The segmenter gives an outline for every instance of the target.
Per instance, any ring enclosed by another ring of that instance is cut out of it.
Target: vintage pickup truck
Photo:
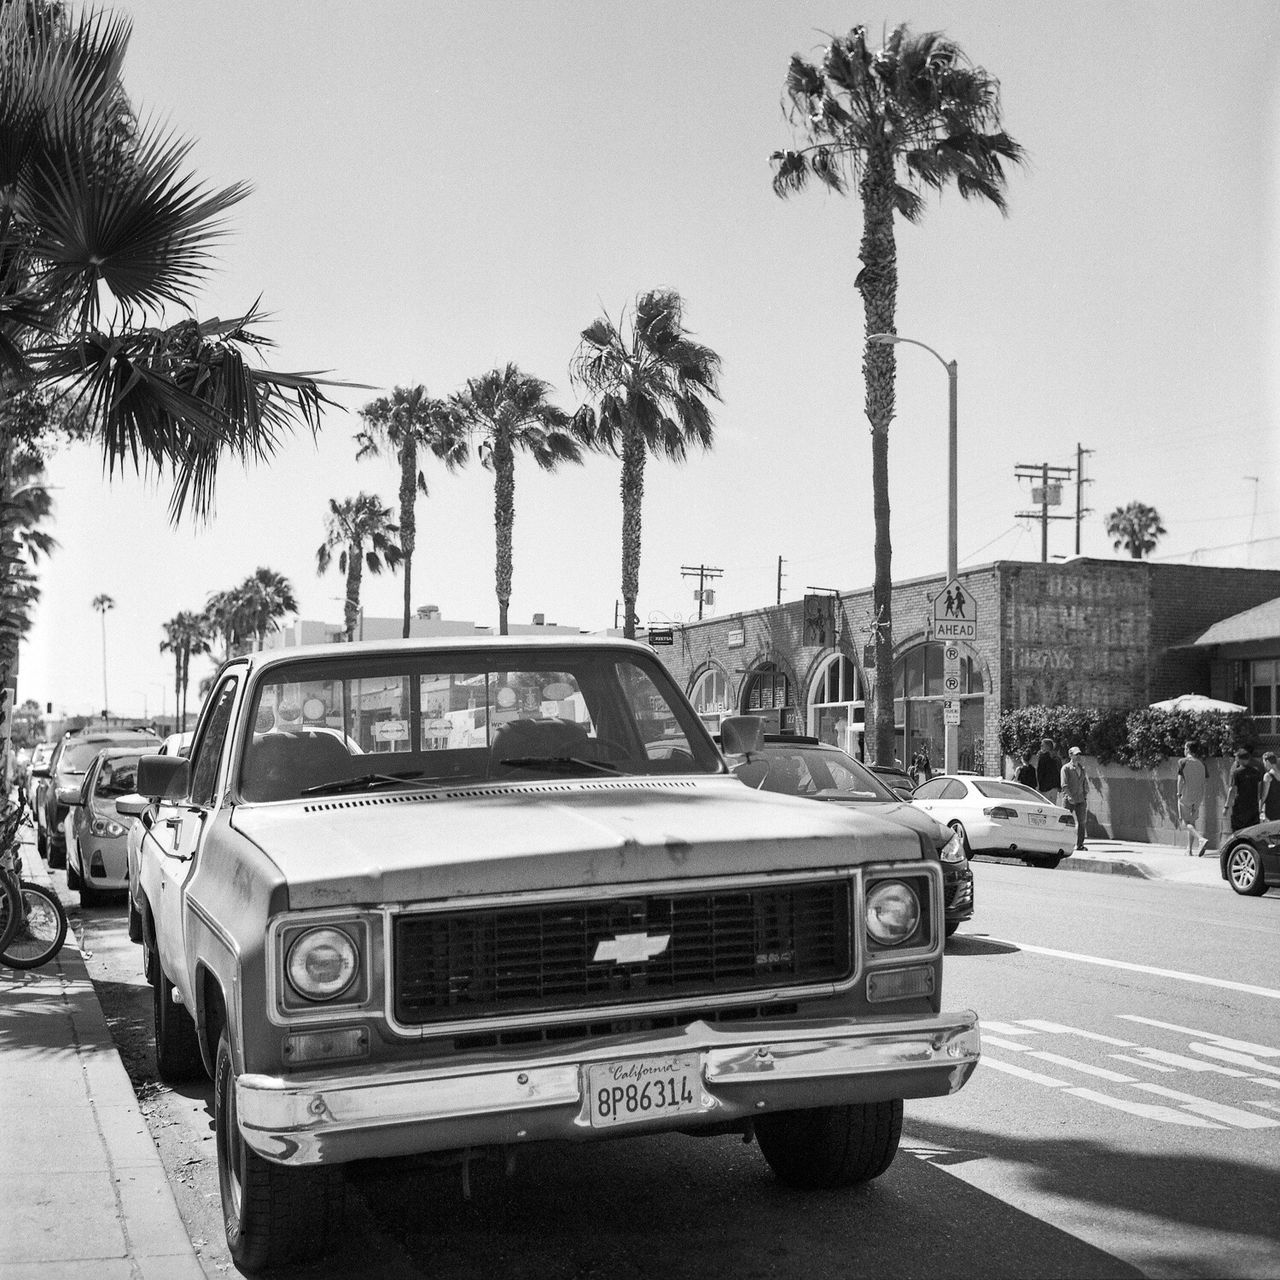
[[[304,1255],[324,1244],[348,1161],[453,1152],[466,1174],[472,1159],[541,1140],[590,1140],[664,1131],[754,1137],[777,1176],[793,1185],[830,1188],[877,1177],[898,1149],[903,1100],[960,1089],[980,1058],[976,1015],[941,1011],[943,881],[933,842],[878,817],[749,789],[733,777],[687,701],[648,647],[621,640],[493,637],[291,648],[233,659],[221,668],[201,714],[189,756],[143,756],[137,795],[117,804],[144,824],[138,871],[143,963],[153,986],[157,1068],[170,1081],[206,1070],[214,1080],[216,1144],[228,1241],[236,1263],[248,1272]],[[748,753],[760,742],[758,720],[726,721],[725,749]]]

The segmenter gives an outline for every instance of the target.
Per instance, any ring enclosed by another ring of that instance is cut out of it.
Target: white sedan
[[[966,854],[1012,855],[1031,865],[1053,868],[1073,852],[1075,841],[1075,819],[1068,810],[1045,799],[1040,793],[1019,783],[995,777],[959,775],[938,775],[914,789],[910,801],[929,813],[935,820],[954,829],[964,841]]]

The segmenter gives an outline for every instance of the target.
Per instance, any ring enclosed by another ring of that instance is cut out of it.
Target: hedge
[[[1103,763],[1121,763],[1135,769],[1151,767],[1168,758],[1182,756],[1186,741],[1198,742],[1201,756],[1229,756],[1238,746],[1256,747],[1259,735],[1248,712],[1200,712],[1170,711],[1147,707],[1131,710],[1100,710],[1065,706],[1031,706],[1002,713],[1000,721],[1000,744],[1004,754],[1018,759],[1024,750],[1037,751],[1041,740],[1050,737],[1061,750],[1074,744]]]

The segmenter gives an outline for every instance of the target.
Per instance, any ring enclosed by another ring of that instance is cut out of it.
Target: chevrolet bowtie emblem
[[[670,941],[670,933],[654,935],[644,933],[620,934],[612,939],[603,940],[598,944],[593,957],[595,963],[611,960],[619,964],[633,964],[650,960],[665,951]]]

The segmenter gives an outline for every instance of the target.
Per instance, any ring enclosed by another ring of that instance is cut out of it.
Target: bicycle
[[[12,807],[0,819],[0,962],[12,968],[31,969],[46,963],[54,957],[64,944],[68,929],[67,917],[60,901],[55,893],[43,886],[21,878],[22,863],[18,831],[24,818],[21,807]]]

